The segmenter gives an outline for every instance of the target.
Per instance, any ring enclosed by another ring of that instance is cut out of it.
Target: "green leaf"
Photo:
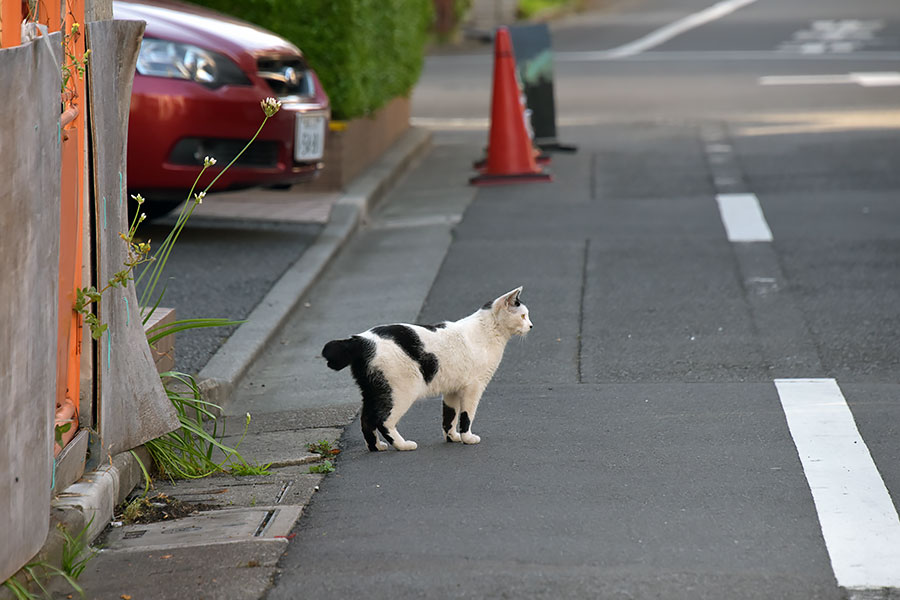
[[[245,322],[232,320],[225,318],[198,318],[196,319],[190,319],[178,320],[171,323],[158,325],[148,330],[147,335],[148,342],[152,344],[169,335],[191,329],[238,325]]]
[[[71,430],[72,426],[72,422],[67,422],[67,423],[55,426],[55,441],[58,445],[62,446],[62,439],[63,435]]]
[[[98,324],[91,323],[90,326],[91,331],[92,339],[97,340],[101,338],[103,334],[108,328],[108,324]]]
[[[309,473],[313,473],[326,474],[331,473],[335,471],[333,464],[330,460],[325,460],[320,464],[314,465],[309,467]]]

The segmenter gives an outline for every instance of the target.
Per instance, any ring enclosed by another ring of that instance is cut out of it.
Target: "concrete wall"
[[[324,160],[325,165],[321,174],[308,188],[315,190],[332,190],[341,189],[382,155],[409,128],[410,108],[410,100],[406,97],[395,97],[370,117],[361,117],[347,122],[342,130],[329,130],[327,135]]]

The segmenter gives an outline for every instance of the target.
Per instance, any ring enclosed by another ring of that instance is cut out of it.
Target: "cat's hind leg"
[[[415,450],[417,447],[417,443],[413,441],[404,439],[397,429],[397,425],[399,421],[415,400],[415,397],[395,396],[394,402],[389,415],[378,427],[378,429],[387,442],[393,445],[395,449],[403,451]]]
[[[398,450],[403,451],[409,451],[417,449],[417,443],[410,440],[405,440],[395,427],[388,427],[385,423],[378,428],[384,438]]]
[[[368,415],[364,406],[361,416],[361,427],[364,439],[369,450],[374,452],[385,450],[389,447],[388,444],[382,441],[378,440],[376,432],[378,427],[372,420],[371,415]]]
[[[461,402],[459,395],[455,393],[444,393],[442,405],[442,426],[444,438],[448,442],[461,442],[460,433],[457,431]]]
[[[381,373],[374,369],[368,372],[360,369],[358,375],[354,372],[362,392],[362,408],[360,417],[362,432],[368,449],[373,452],[387,449],[389,445],[377,439],[376,431],[390,413],[393,405],[390,387]]]

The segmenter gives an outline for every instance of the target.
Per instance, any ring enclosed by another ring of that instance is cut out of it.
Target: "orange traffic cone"
[[[470,184],[483,185],[540,181],[552,181],[551,176],[540,169],[535,159],[535,153],[524,122],[524,108],[521,103],[520,92],[515,73],[515,62],[509,32],[506,27],[501,27],[496,31],[492,99],[491,121],[486,163],[483,173],[470,179]]]

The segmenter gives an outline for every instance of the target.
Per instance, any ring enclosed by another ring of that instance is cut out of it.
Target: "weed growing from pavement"
[[[309,473],[322,474],[326,474],[334,472],[335,470],[333,463],[329,460],[325,459],[323,462],[309,467]]]
[[[312,453],[319,454],[325,458],[334,456],[340,453],[339,449],[333,447],[330,441],[323,439],[316,442],[307,444],[308,451]]]
[[[63,524],[56,524],[58,529],[63,538],[63,542],[61,558],[61,570],[72,578],[77,580],[83,572],[89,562],[96,555],[96,551],[87,546],[86,537],[86,533],[95,518],[93,516],[87,524],[77,535],[73,536]]]
[[[234,448],[221,442],[225,432],[224,425],[217,416],[221,413],[221,407],[202,398],[202,393],[195,379],[188,375],[176,372],[162,373],[168,398],[175,407],[181,424],[180,428],[145,444],[161,475],[173,479],[192,479],[205,477],[216,472],[225,472],[237,475],[267,475],[269,465],[251,464],[239,454],[238,449],[248,430],[251,419],[250,413],[246,413],[243,433]],[[223,456],[219,460],[217,451]]]
[[[240,463],[236,464],[232,464],[229,468],[229,474],[236,476],[270,475],[271,473],[269,469],[272,463],[267,463],[263,465],[257,464],[252,465],[245,463]]]
[[[16,600],[35,600],[41,597],[34,594],[31,590],[32,584],[40,590],[44,598],[53,598],[46,586],[53,577],[62,577],[74,591],[78,593],[81,597],[85,597],[84,591],[74,578],[61,569],[54,566],[44,560],[27,563],[16,576],[12,576],[3,583],[3,587],[10,591]]]
[[[308,444],[307,448],[309,452],[320,455],[324,460],[320,463],[309,467],[309,473],[329,474],[335,471],[335,467],[329,458],[333,457],[340,453],[340,449],[333,447],[331,442],[323,438],[317,442]]]

